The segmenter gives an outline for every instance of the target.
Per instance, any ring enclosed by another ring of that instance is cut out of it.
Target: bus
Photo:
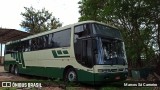
[[[64,81],[75,82],[73,81],[99,83],[103,82],[118,81],[125,80],[127,77],[128,69],[128,65],[126,57],[124,42],[122,38],[121,34],[119,30],[103,23],[95,21],[84,21],[69,25],[56,29],[47,31],[26,37],[22,39],[11,41],[6,43],[5,53],[4,68],[5,70],[16,75],[21,74],[40,76],[52,78],[56,78],[63,79]]]

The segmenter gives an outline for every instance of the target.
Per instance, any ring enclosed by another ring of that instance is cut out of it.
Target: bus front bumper
[[[94,79],[95,83],[104,82],[112,82],[125,80],[127,78],[128,72],[119,72],[115,73],[97,73],[94,75],[95,79],[94,77],[95,81]]]

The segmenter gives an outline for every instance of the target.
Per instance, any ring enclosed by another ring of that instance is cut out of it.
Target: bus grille
[[[111,72],[117,72],[117,69],[111,69]]]
[[[119,71],[123,71],[125,69],[121,68],[120,67]]]

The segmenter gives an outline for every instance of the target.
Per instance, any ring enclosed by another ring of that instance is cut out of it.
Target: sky
[[[5,28],[21,30],[25,30],[18,24],[20,24],[22,20],[24,20],[21,14],[21,12],[25,12],[25,11],[24,7],[28,7],[32,6],[34,8],[38,10],[42,10],[40,9],[44,8],[50,12],[52,13],[52,15],[59,19],[60,22],[62,22],[62,26],[69,25],[67,24],[72,24],[78,22],[78,18],[80,17],[79,10],[78,6],[79,8],[78,2],[81,0],[0,0],[0,27]]]
[[[32,6],[34,8],[38,10],[40,10],[44,8],[50,12],[51,12],[54,17],[55,15],[55,18],[59,18],[59,21],[62,22],[62,26],[69,25],[67,24],[72,24],[78,22],[78,18],[80,17],[79,10],[78,6],[79,8],[78,2],[81,0],[0,0],[0,27],[2,28],[15,29],[23,31],[25,30],[19,25],[23,19],[22,15],[21,14],[20,16],[21,12],[25,12],[25,11],[24,7],[28,7]],[[3,47],[2,49],[4,49],[4,45]],[[3,53],[4,56],[4,51]],[[1,50],[3,51],[5,50]]]

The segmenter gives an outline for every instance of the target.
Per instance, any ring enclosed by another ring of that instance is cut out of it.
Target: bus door
[[[96,49],[95,50],[96,43],[95,41],[97,40],[90,38],[84,38],[82,39],[78,39],[76,44],[75,47],[75,53],[76,59],[81,65],[85,67],[85,70],[84,70],[86,73],[86,75],[82,75],[84,79],[84,80],[89,81],[94,81],[94,63],[96,58],[95,57],[95,53],[94,53]]]

